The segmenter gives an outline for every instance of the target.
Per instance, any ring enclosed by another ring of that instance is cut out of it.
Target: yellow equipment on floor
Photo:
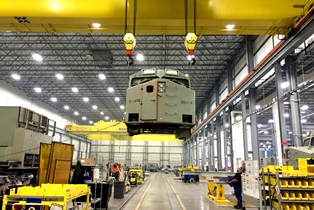
[[[4,195],[3,200],[2,209],[5,209],[8,204],[12,205],[12,209],[15,209],[15,206],[21,206],[25,209],[28,208],[34,210],[36,206],[49,206],[47,207],[57,206],[62,208],[62,210],[67,210],[67,202],[82,196],[86,196],[86,210],[88,210],[90,192],[87,185],[61,184],[43,184],[39,187],[28,187],[30,186],[19,187],[16,193],[14,188],[10,190],[10,195]],[[26,199],[36,199],[41,201],[39,202],[29,201]]]
[[[198,169],[198,167],[196,166],[192,166],[192,164],[188,164],[188,167],[184,168],[178,168],[179,172],[179,177],[182,177],[183,175],[183,171],[192,171],[192,172]]]
[[[136,181],[136,185],[135,183],[136,187],[138,184],[142,184],[144,176],[143,174],[143,170],[139,169],[131,169],[129,170],[130,182],[134,181],[132,182]],[[134,174],[138,175],[136,176],[132,175],[134,176],[131,175]],[[135,178],[137,180],[131,180]]]

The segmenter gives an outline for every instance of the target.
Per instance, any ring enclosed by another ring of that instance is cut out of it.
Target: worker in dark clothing
[[[234,177],[230,182],[231,186],[232,184],[234,188],[234,192],[237,199],[237,205],[234,206],[236,210],[237,209],[242,209],[242,189],[241,178],[242,170],[243,169],[239,168],[238,167],[237,172],[234,176]]]

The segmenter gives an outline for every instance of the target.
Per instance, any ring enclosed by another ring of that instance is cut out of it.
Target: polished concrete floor
[[[130,210],[197,210],[222,210],[235,209],[232,207],[218,206],[211,201],[206,197],[207,189],[207,181],[205,180],[198,183],[190,184],[192,183],[184,183],[180,180],[175,180],[175,176],[173,173],[167,174],[159,172],[157,173],[151,173],[150,177],[146,179],[144,183],[139,187],[132,187],[131,191],[125,195],[123,199],[111,197],[108,206],[110,210],[117,210],[121,209]],[[250,210],[254,210],[257,208],[245,208]]]

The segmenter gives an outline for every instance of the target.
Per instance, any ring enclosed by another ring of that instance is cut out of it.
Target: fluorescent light
[[[226,129],[227,128],[230,126],[227,122],[225,125]]]
[[[308,121],[306,119],[302,119],[301,122],[302,123],[306,123]]]
[[[109,117],[107,116],[105,116],[105,120],[109,120]]]
[[[268,131],[264,131],[264,134],[268,134],[269,132]]]
[[[238,121],[242,120],[242,116],[240,115],[238,115],[234,118]]]
[[[84,102],[88,102],[89,100],[89,98],[85,97],[83,99]]]
[[[119,97],[115,97],[115,101],[118,102],[120,101],[120,98]]]
[[[114,92],[114,91],[113,87],[108,87],[108,91],[110,92]]]
[[[78,92],[78,88],[74,87],[72,88],[72,92]]]
[[[281,88],[284,88],[282,89],[289,87],[289,82],[284,82],[281,84]]]
[[[42,89],[38,87],[37,87],[33,89],[35,90],[35,91],[39,93],[42,92]]]
[[[258,124],[257,127],[260,128],[264,126],[262,124]]]
[[[286,105],[291,104],[289,102],[285,102],[282,104]]]
[[[105,75],[101,73],[100,75],[99,73],[99,79],[104,80],[106,79],[106,76]]]
[[[301,136],[305,137],[308,135],[304,134]]]
[[[143,61],[144,60],[144,56],[141,54],[137,54],[136,58],[137,58],[138,61]]]
[[[306,110],[310,107],[308,105],[304,105],[299,109],[304,110]]]
[[[120,105],[120,109],[123,109],[121,110],[125,109],[125,106],[124,105]]]
[[[87,119],[84,115],[82,118],[82,120],[86,120]]]
[[[101,115],[104,115],[104,112],[100,112]]]
[[[61,74],[56,74],[57,79],[62,80],[64,79],[64,76]]]
[[[188,77],[190,75],[186,74],[185,73],[185,77]]]
[[[287,118],[289,118],[289,114],[288,113],[284,113],[284,117]]]
[[[67,104],[66,106],[65,104],[64,109],[69,110],[69,106]]]
[[[41,55],[34,53],[36,54],[32,54],[33,59],[37,61],[42,61],[43,59]]]
[[[93,124],[93,121],[89,121],[89,124]]]
[[[52,96],[51,101],[56,102],[57,102],[57,98],[53,97]]]
[[[268,142],[267,140],[266,144],[270,144],[269,140]]]
[[[94,28],[98,28],[102,25],[99,23],[92,23],[92,25]]]
[[[20,80],[21,77],[17,74],[12,74],[11,77],[16,80]]]
[[[95,105],[92,106],[93,109],[97,109],[98,107]]]
[[[256,111],[257,110],[261,108],[261,106],[260,105],[256,105],[255,109],[256,107]]]
[[[289,130],[289,134],[292,134],[291,130],[290,132]]]
[[[271,119],[267,122],[269,123],[273,123],[274,121],[275,120]]]
[[[76,115],[79,115],[79,112],[75,111],[74,114],[74,115],[78,116]]]
[[[229,24],[225,26],[227,27],[226,28],[229,30],[233,29],[235,26],[234,24]]]

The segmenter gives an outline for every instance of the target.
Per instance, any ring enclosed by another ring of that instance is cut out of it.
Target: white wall
[[[9,84],[3,81],[0,81],[0,106],[21,106],[43,115],[47,117],[52,120],[56,121],[56,124],[58,128],[64,129],[65,126],[73,121],[74,120],[69,117],[61,114],[55,109],[45,104],[38,100],[27,97],[25,93],[16,88]]]

